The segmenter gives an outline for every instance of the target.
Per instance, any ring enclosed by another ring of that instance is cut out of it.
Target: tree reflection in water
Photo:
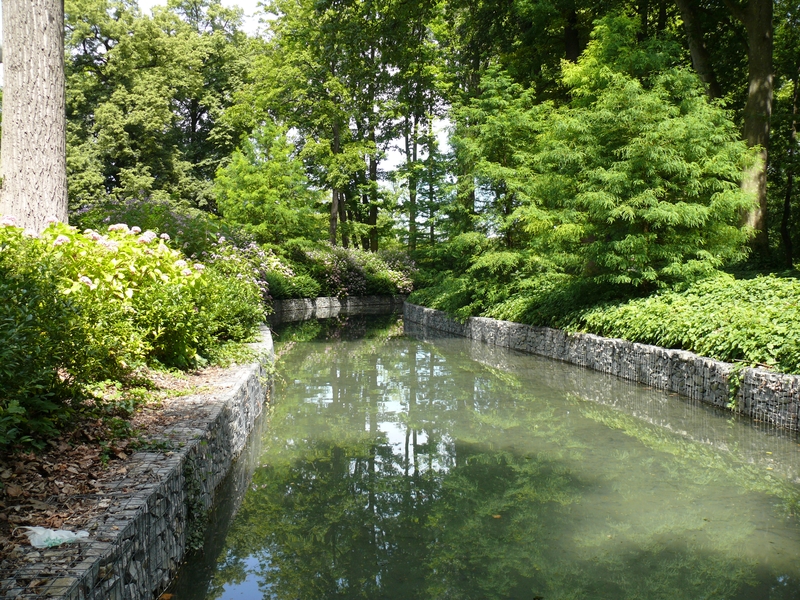
[[[353,318],[361,341],[353,342],[342,324],[304,323],[275,333],[279,351],[284,350],[261,461],[225,543],[214,578],[202,598],[237,596],[234,584],[257,578],[260,596],[279,599],[362,598],[564,599],[571,598],[792,598],[800,592],[793,559],[766,566],[774,557],[756,555],[747,541],[790,519],[781,549],[798,550],[797,524],[774,505],[790,493],[747,492],[732,474],[741,470],[730,455],[714,453],[714,464],[675,455],[648,440],[656,426],[613,422],[615,411],[564,393],[557,386],[531,383],[533,375],[489,367],[473,361],[463,340],[434,345],[402,337],[393,321],[379,320],[366,327],[363,320]],[[683,440],[681,447],[691,455],[691,443]]]

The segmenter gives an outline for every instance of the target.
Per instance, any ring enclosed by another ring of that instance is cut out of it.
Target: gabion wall
[[[589,334],[569,334],[560,330],[485,318],[471,318],[462,324],[451,319],[446,313],[405,302],[404,309],[404,322],[490,344],[559,360],[648,385],[654,388],[673,392],[723,408],[731,403],[731,391],[735,390],[734,409],[756,420],[790,430],[798,430],[798,408],[800,404],[800,377],[776,373],[762,368],[737,369],[731,364],[699,356],[687,351],[669,349]],[[730,385],[731,377],[739,377],[738,385]]]

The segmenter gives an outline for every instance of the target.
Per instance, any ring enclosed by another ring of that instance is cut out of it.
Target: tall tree
[[[706,86],[709,97],[714,98],[721,98],[722,92],[715,73],[702,28],[699,22],[696,3],[691,0],[676,0],[684,26],[694,68]]]
[[[769,250],[769,245],[767,229],[767,171],[774,82],[773,55],[773,0],[748,0],[743,4],[736,0],[724,0],[725,4],[736,19],[744,25],[747,33],[748,61],[748,91],[747,100],[744,110],[744,137],[749,147],[759,147],[759,161],[745,172],[743,187],[756,196],[757,206],[747,213],[746,223],[757,231],[754,248],[764,256]]]
[[[800,103],[800,14],[796,0],[779,0],[775,5],[775,52],[776,86],[770,158],[770,191],[774,198],[771,204],[780,215],[780,231],[783,248],[784,264],[790,269],[794,264],[794,247],[798,238],[793,225],[796,219],[796,181],[798,150],[798,111]]]
[[[133,0],[66,0],[66,22],[69,59],[67,63],[68,167],[71,205],[75,208],[103,199],[106,194],[124,197],[142,196],[188,202],[213,211],[212,181],[219,165],[229,157],[243,133],[219,122],[229,104],[247,65],[248,43],[244,34],[238,30],[241,14],[221,6],[220,0],[171,0],[167,7],[157,7],[152,18],[141,14]]]
[[[64,57],[63,31],[64,15],[63,0],[4,0],[3,5],[4,59],[4,129],[0,151],[0,175],[2,182],[0,193],[0,214],[13,215],[21,226],[37,231],[45,228],[48,217],[52,216],[62,221],[67,219],[66,141]]]

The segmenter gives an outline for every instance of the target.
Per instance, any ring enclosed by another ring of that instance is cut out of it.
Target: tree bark
[[[331,191],[332,202],[329,220],[329,241],[332,246],[336,246],[337,236],[337,231],[338,217],[340,209],[340,204],[342,204],[341,192],[335,184]],[[340,151],[340,129],[338,123],[333,123],[333,130],[332,151],[335,157]]]
[[[409,123],[407,117],[406,124],[405,146],[406,156],[406,163],[409,167],[408,180],[409,206],[409,236],[408,247],[410,251],[416,250],[417,234],[417,186],[418,182],[417,171],[418,147],[419,143],[418,130],[419,119],[418,115],[413,115],[413,123]]]
[[[713,68],[709,52],[705,43],[703,32],[697,18],[694,0],[675,0],[679,9],[686,33],[693,66],[695,70],[705,85],[708,96],[713,99],[721,97],[722,93]]]
[[[337,230],[339,206],[339,190],[334,188],[331,193],[332,202],[329,219],[329,241],[332,246],[336,246],[337,234]]]
[[[50,216],[66,223],[68,216],[66,161],[65,75],[64,66],[64,0],[4,0],[3,5],[2,25],[4,39],[3,135],[0,144],[0,175],[2,182],[0,193],[0,215],[15,216],[18,225],[38,232],[45,228]]]
[[[565,56],[566,60],[573,62],[577,62],[580,54],[580,46],[577,13],[574,8],[568,12],[564,32]]]
[[[342,247],[346,249],[349,248],[350,241],[347,222],[348,222],[347,208],[348,202],[348,195],[347,190],[341,191],[339,197],[339,211],[340,233]]]
[[[781,234],[784,247],[784,255],[785,265],[789,268],[793,268],[793,247],[790,230],[791,226],[791,202],[793,191],[794,170],[795,164],[797,140],[797,122],[796,118],[798,109],[798,92],[800,76],[800,71],[797,72],[793,84],[793,94],[792,117],[787,175],[787,183],[784,201],[783,214],[781,224]]]
[[[429,241],[432,248],[435,243],[434,196],[434,179],[435,175],[434,166],[434,149],[435,147],[433,131],[433,119],[431,115],[428,121],[428,176],[428,213]]]
[[[649,0],[643,0],[638,5],[638,11],[640,19],[640,24],[639,41],[649,38]]]
[[[369,250],[374,253],[378,251],[378,243],[379,245],[377,224],[378,220],[378,173],[379,157],[376,145],[376,131],[373,123],[370,127],[369,139],[375,150],[375,154],[369,157],[369,210],[367,222],[369,226]]]
[[[659,6],[657,26],[657,31],[662,32],[666,29],[667,23],[667,0],[659,0]]]
[[[744,111],[744,139],[749,147],[759,147],[758,159],[754,165],[745,172],[742,187],[753,194],[757,201],[755,208],[745,215],[744,222],[757,232],[751,247],[764,257],[769,253],[769,243],[766,225],[767,219],[767,166],[774,79],[773,64],[773,0],[749,0],[746,5],[740,5],[732,0],[723,0],[733,16],[742,22],[747,32],[749,81],[748,96]]]

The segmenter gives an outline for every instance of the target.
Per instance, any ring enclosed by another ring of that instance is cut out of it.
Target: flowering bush
[[[304,250],[298,262],[321,285],[323,294],[334,296],[353,296],[395,294],[408,294],[412,288],[413,263],[408,259],[403,261],[393,255],[389,256],[400,270],[396,270],[390,267],[381,255],[357,249],[325,246],[320,248]]]
[[[112,224],[104,234],[93,229],[80,230],[54,222],[38,236],[24,232],[7,217],[0,223],[0,428],[0,447],[26,437],[31,439],[52,428],[69,412],[67,399],[76,397],[89,382],[123,378],[138,365],[159,363],[171,367],[187,368],[201,362],[224,340],[243,341],[254,335],[264,315],[259,286],[246,262],[239,268],[225,260],[206,266],[167,246],[167,236],[123,224]]]
[[[32,251],[28,240],[18,228],[0,226],[0,448],[16,442],[29,442],[52,433],[56,423],[69,416],[71,390],[77,379],[72,370],[76,354],[85,346],[79,313],[72,302],[58,290],[53,279],[49,275],[53,270],[53,258]]]
[[[210,249],[218,240],[221,235],[229,239],[236,235],[235,231],[226,226],[225,222],[207,212],[162,200],[133,198],[122,201],[112,201],[96,207],[76,211],[71,217],[71,221],[78,223],[81,229],[88,228],[101,230],[115,223],[136,223],[145,230],[151,230],[160,234],[161,239],[172,240],[174,246],[188,256],[199,256]]]
[[[241,339],[248,335],[254,320],[261,321],[270,307],[271,298],[269,292],[269,286],[266,280],[269,258],[266,252],[253,242],[241,248],[222,238],[213,245],[211,250],[203,255],[203,260],[209,265],[208,284],[202,292],[203,298],[208,298],[211,318],[211,332],[219,339]]]

